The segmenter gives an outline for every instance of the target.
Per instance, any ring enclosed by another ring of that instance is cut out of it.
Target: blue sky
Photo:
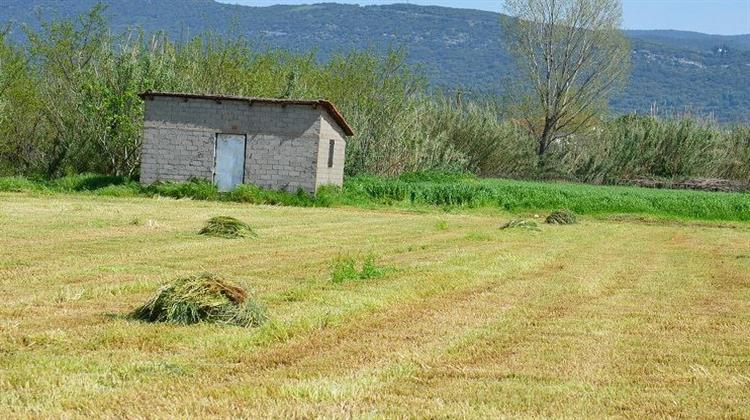
[[[624,27],[628,29],[674,29],[726,35],[743,34],[750,34],[750,0],[623,0],[625,16]],[[325,0],[343,3],[355,3],[364,5],[375,4],[406,3],[480,9],[494,11],[500,11],[502,0],[413,0],[409,1],[351,0]],[[323,2],[324,0],[219,0],[223,2],[259,6],[265,6],[275,4],[305,4]]]

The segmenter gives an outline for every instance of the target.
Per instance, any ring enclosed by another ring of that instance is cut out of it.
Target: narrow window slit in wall
[[[328,165],[328,169],[333,167],[334,157],[335,144],[335,140],[330,140],[329,143]]]

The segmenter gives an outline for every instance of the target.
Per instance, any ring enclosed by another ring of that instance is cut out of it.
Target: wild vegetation
[[[492,208],[515,212],[552,210],[566,208],[582,215],[637,214],[665,217],[709,220],[750,221],[750,194],[655,189],[621,186],[601,186],[561,182],[557,183],[492,179],[481,179],[470,173],[452,173],[423,172],[404,174],[398,177],[353,176],[345,181],[343,188],[323,187],[314,197],[300,191],[295,194],[266,190],[253,186],[243,185],[228,193],[220,193],[212,183],[200,180],[186,183],[165,183],[142,187],[136,182],[122,177],[102,177],[95,175],[80,175],[61,178],[50,182],[33,181],[20,177],[0,178],[0,192],[23,192],[39,194],[58,192],[76,193],[110,197],[152,197],[156,196],[200,200],[303,207],[327,207],[346,206],[373,207],[392,206],[411,209],[438,207],[448,212],[455,209]]]
[[[612,183],[643,177],[674,179],[705,177],[750,181],[750,129],[743,126],[730,127],[692,118],[670,119],[635,116],[597,118],[587,130],[551,143],[546,149],[547,163],[540,169],[536,144],[500,98],[481,98],[447,92],[436,93],[430,88],[422,72],[405,64],[405,51],[393,51],[384,55],[371,51],[335,55],[320,63],[313,54],[261,49],[240,36],[201,34],[177,43],[164,34],[147,35],[134,29],[121,34],[110,32],[99,8],[74,20],[42,21],[39,27],[26,27],[24,44],[0,36],[0,175],[20,175],[41,180],[85,172],[117,176],[134,176],[138,174],[142,103],[137,94],[146,90],[206,92],[273,97],[324,97],[336,102],[355,129],[356,136],[349,141],[347,151],[347,175],[371,174],[392,176],[422,170],[460,170],[488,177],[569,179],[590,183]],[[262,193],[250,188],[236,193],[251,198]]]

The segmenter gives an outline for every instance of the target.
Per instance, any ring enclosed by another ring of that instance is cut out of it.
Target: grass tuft
[[[388,272],[389,268],[377,264],[374,256],[371,254],[364,258],[361,265],[352,257],[339,257],[332,265],[331,281],[335,283],[343,283],[348,281],[373,279],[385,276]]]
[[[378,278],[385,276],[389,270],[387,267],[381,266],[376,263],[373,255],[369,255],[363,260],[362,268],[359,274],[359,279],[364,280]]]
[[[250,184],[244,184],[238,186],[232,191],[224,195],[224,200],[245,203],[267,205],[293,206],[300,207],[310,207],[319,206],[326,207],[326,204],[319,204],[315,197],[309,195],[304,190],[300,189],[295,193],[266,189]]]
[[[124,185],[112,185],[95,190],[94,191],[95,194],[100,196],[115,197],[135,197],[140,195],[141,191],[140,186],[134,183]]]
[[[264,307],[250,298],[244,289],[227,281],[210,274],[200,274],[202,275],[180,278],[161,288],[152,299],[129,314],[129,318],[149,322],[163,322],[187,325],[199,323],[212,323],[245,327],[251,327],[260,326],[268,320],[267,311]]]
[[[564,209],[554,211],[547,217],[545,222],[548,224],[566,225],[577,224],[577,216],[573,211]]]
[[[188,182],[181,183],[169,182],[157,182],[145,188],[146,192],[152,195],[157,195],[165,197],[170,197],[178,199],[209,200],[218,200],[222,197],[216,186],[207,180],[193,179]]]
[[[219,237],[231,239],[246,237],[257,237],[257,235],[253,229],[247,224],[235,218],[227,216],[217,216],[208,220],[206,224],[198,234],[209,236]]]

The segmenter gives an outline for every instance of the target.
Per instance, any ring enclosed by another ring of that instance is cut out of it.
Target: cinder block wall
[[[318,150],[316,188],[325,185],[343,185],[346,144],[346,135],[339,126],[330,116],[328,113],[323,113],[321,119],[320,140]],[[335,141],[333,163],[333,167],[328,168],[328,160],[331,139]]]
[[[245,168],[245,183],[252,183],[266,188],[287,190],[293,192],[300,188],[312,193],[322,184],[318,180],[319,160],[322,142],[326,144],[325,158],[327,159],[327,139],[321,142],[321,132],[324,125],[331,125],[330,118],[324,109],[305,105],[283,105],[256,103],[251,106],[248,102],[231,100],[190,99],[156,96],[145,101],[145,111],[141,174],[141,183],[148,184],[158,181],[185,181],[191,178],[213,179],[215,144],[216,133],[243,134],[247,135],[247,152]],[[326,175],[324,183],[328,183],[332,176]],[[339,166],[343,178],[343,159]]]

